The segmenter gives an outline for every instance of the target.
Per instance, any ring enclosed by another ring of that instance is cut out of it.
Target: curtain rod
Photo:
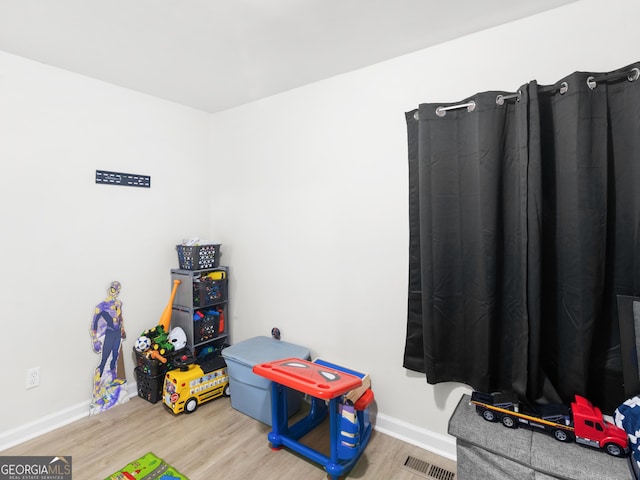
[[[636,81],[640,76],[640,69],[634,68],[629,71],[625,71],[611,74],[607,74],[596,77],[592,76],[588,77],[586,82],[588,86],[591,90],[596,89],[597,83],[604,81],[612,81],[620,79],[625,77],[630,82]]]
[[[457,109],[463,108],[467,108],[467,111],[470,112],[474,111],[476,107],[476,101],[471,101],[461,104],[453,105],[445,107],[446,106],[440,106],[435,109],[435,112],[438,117],[444,117],[447,111]],[[419,113],[420,112],[416,111],[413,116],[415,120],[419,120]]]
[[[466,103],[446,107],[442,106],[437,107],[435,111],[436,115],[440,117],[444,117],[447,111],[455,109],[465,108],[466,106],[468,112],[474,111],[476,107],[476,101],[470,101]]]
[[[634,67],[629,71],[625,71],[612,74],[607,74],[596,77],[592,76],[588,77],[586,82],[590,89],[595,89],[598,83],[604,81],[613,81],[626,77],[629,82],[637,81],[640,77],[640,68]],[[440,106],[435,109],[436,116],[444,117],[447,111],[462,108],[467,108],[468,113],[474,111],[476,107],[476,101],[469,101],[471,102],[448,106]],[[558,92],[562,95],[568,91],[569,86],[567,82],[562,82],[558,84],[542,87],[539,88],[540,93],[553,93]],[[496,105],[503,105],[506,100],[515,99],[519,101],[521,97],[522,93],[519,89],[517,92],[509,94],[496,96]],[[416,110],[414,114],[414,119],[419,120],[419,114]]]
[[[505,101],[511,99],[515,98],[517,100],[515,101],[520,101],[521,96],[521,92],[519,89],[518,92],[510,94],[502,95],[497,95],[496,98],[496,104],[499,105],[503,105]]]
[[[560,84],[556,84],[548,86],[542,87],[539,90],[540,93],[554,93],[558,92],[562,95],[563,95],[567,92],[569,88],[569,84],[566,82],[561,82]]]

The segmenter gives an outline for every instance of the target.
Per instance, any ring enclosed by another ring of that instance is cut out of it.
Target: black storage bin
[[[158,402],[162,397],[162,391],[165,374],[155,375],[155,376],[144,374],[138,366],[134,370],[137,383],[138,396],[154,404]]]
[[[226,302],[227,298],[227,279],[213,280],[205,277],[200,281],[193,284],[194,289],[193,296],[193,305],[196,307],[201,307]]]
[[[141,373],[146,375],[153,376],[164,375],[167,370],[167,365],[154,358],[149,358],[143,353],[139,352],[134,349],[136,357],[137,364],[137,368]]]
[[[178,256],[180,268],[186,270],[198,270],[218,267],[220,254],[220,244],[211,244],[207,245],[194,246],[176,245]]]

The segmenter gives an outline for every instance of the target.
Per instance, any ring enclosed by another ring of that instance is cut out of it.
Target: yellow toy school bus
[[[212,360],[198,364],[193,363],[174,370],[169,370],[165,376],[163,395],[163,403],[175,414],[182,412],[193,413],[197,408],[201,404],[221,396],[230,396],[229,379],[225,362],[221,356]]]

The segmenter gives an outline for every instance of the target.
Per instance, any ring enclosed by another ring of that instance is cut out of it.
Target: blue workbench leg
[[[337,397],[330,400],[329,404],[330,420],[330,462],[325,467],[325,469],[331,478],[333,480],[339,480],[344,473],[342,467],[339,463],[338,456],[338,444],[339,440],[338,436],[339,432],[339,423],[340,419],[338,413],[339,402],[340,398]]]
[[[281,385],[272,381],[271,388],[272,425],[272,431],[267,435],[272,448],[277,449],[282,448],[282,443],[281,436],[288,434],[288,416],[287,393],[287,389]]]
[[[350,429],[344,432],[348,434],[353,433],[354,437],[347,436],[348,443],[353,443],[353,450],[349,446],[347,451],[341,449],[340,444],[345,438],[341,435],[345,426],[342,422],[342,416],[340,412],[340,404],[339,399],[333,399],[330,404],[330,421],[331,453],[325,468],[332,480],[338,480],[348,474],[353,468],[364,451],[370,439],[372,428],[368,418],[368,411],[364,412],[357,411],[356,417],[358,420],[356,424],[357,431]],[[351,423],[346,426],[352,427]]]

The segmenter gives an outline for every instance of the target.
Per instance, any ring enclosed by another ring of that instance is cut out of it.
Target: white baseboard
[[[456,452],[456,442],[455,438],[447,435],[443,435],[424,429],[420,428],[408,423],[380,413],[376,413],[374,425],[375,430],[446,458],[456,461],[457,457]]]
[[[89,409],[90,401],[88,400],[49,415],[16,428],[0,433],[0,451],[7,449],[37,437],[89,415]]]
[[[20,444],[49,432],[90,415],[90,407],[91,401],[87,400],[36,420],[19,427],[0,433],[0,452],[7,449]],[[127,382],[127,392],[129,396],[137,396],[137,386],[136,382]]]
[[[441,435],[383,414],[376,413],[374,423],[375,430],[449,459],[456,461],[456,443],[453,437]],[[0,452],[83,418],[90,415],[90,399],[24,425],[5,432],[0,433]],[[127,390],[130,398],[137,396],[137,382],[128,382]]]

